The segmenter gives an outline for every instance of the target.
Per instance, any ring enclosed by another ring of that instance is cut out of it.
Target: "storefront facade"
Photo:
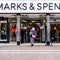
[[[47,15],[45,14],[21,14],[19,15],[20,19],[20,23],[19,21],[20,25],[19,24],[20,31],[20,33],[19,37],[20,37],[19,41],[21,44],[24,43],[30,43],[29,34],[31,28],[34,27],[35,27],[36,31],[37,31],[37,35],[35,43],[46,43],[47,39],[47,28],[48,30],[47,25]],[[17,16],[16,18],[17,14],[12,15],[14,14],[5,14],[5,17],[4,14],[0,14],[0,16],[4,16],[2,17],[0,17],[0,43],[11,43],[12,42],[17,43],[16,29],[17,20]],[[49,34],[50,38],[49,36],[50,40],[49,38],[50,42],[51,42],[55,43],[60,42],[60,27],[59,29],[60,23],[60,17],[59,19],[60,14],[51,14],[49,15],[50,19],[49,17],[50,22],[48,26],[49,27],[50,25],[50,36]],[[11,15],[11,17],[8,17],[8,15]],[[15,17],[12,17],[13,16]]]
[[[43,42],[47,44],[48,45],[50,45],[51,42],[59,42],[60,40],[60,30],[59,32],[60,28],[59,25],[60,27],[60,16],[59,12],[60,14],[59,8],[60,8],[59,6],[60,2],[59,4],[60,0],[59,2],[57,1],[49,1],[51,0],[44,2],[46,1],[39,1],[35,0],[37,1],[23,1],[25,2],[21,1],[4,1],[6,2],[2,1],[0,3],[0,12],[1,10],[0,15],[0,42],[2,43],[6,43],[17,42],[18,45],[20,45],[20,43],[30,43],[29,34],[31,28],[34,27],[35,27],[35,28],[37,32],[36,40],[35,43],[43,43]]]

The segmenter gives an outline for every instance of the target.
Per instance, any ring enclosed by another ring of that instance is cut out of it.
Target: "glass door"
[[[57,42],[60,42],[60,24],[57,24],[57,30],[55,35],[56,35]]]
[[[51,41],[54,42],[60,42],[60,23],[56,22],[57,23],[51,23]]]
[[[30,38],[29,33],[32,27],[36,27],[35,28],[37,35],[35,41],[35,43],[40,43],[41,42],[40,29],[40,21],[32,20],[34,21],[28,21],[27,26],[27,31],[26,35],[27,35],[26,39],[26,43],[30,43]]]
[[[7,21],[0,21],[0,42],[4,42],[7,41]]]

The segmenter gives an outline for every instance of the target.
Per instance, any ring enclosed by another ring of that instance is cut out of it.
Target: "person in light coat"
[[[34,27],[30,30],[30,34],[29,32],[30,36],[31,47],[32,45],[33,47],[33,44],[36,38],[36,32]]]

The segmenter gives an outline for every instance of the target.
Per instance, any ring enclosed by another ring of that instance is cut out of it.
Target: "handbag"
[[[36,35],[32,34],[32,38],[36,38]]]

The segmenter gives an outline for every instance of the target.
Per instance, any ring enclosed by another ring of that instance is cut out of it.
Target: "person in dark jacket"
[[[36,32],[34,27],[30,30],[30,34],[29,32],[30,36],[30,39],[31,45],[32,47],[35,40],[36,36]]]

